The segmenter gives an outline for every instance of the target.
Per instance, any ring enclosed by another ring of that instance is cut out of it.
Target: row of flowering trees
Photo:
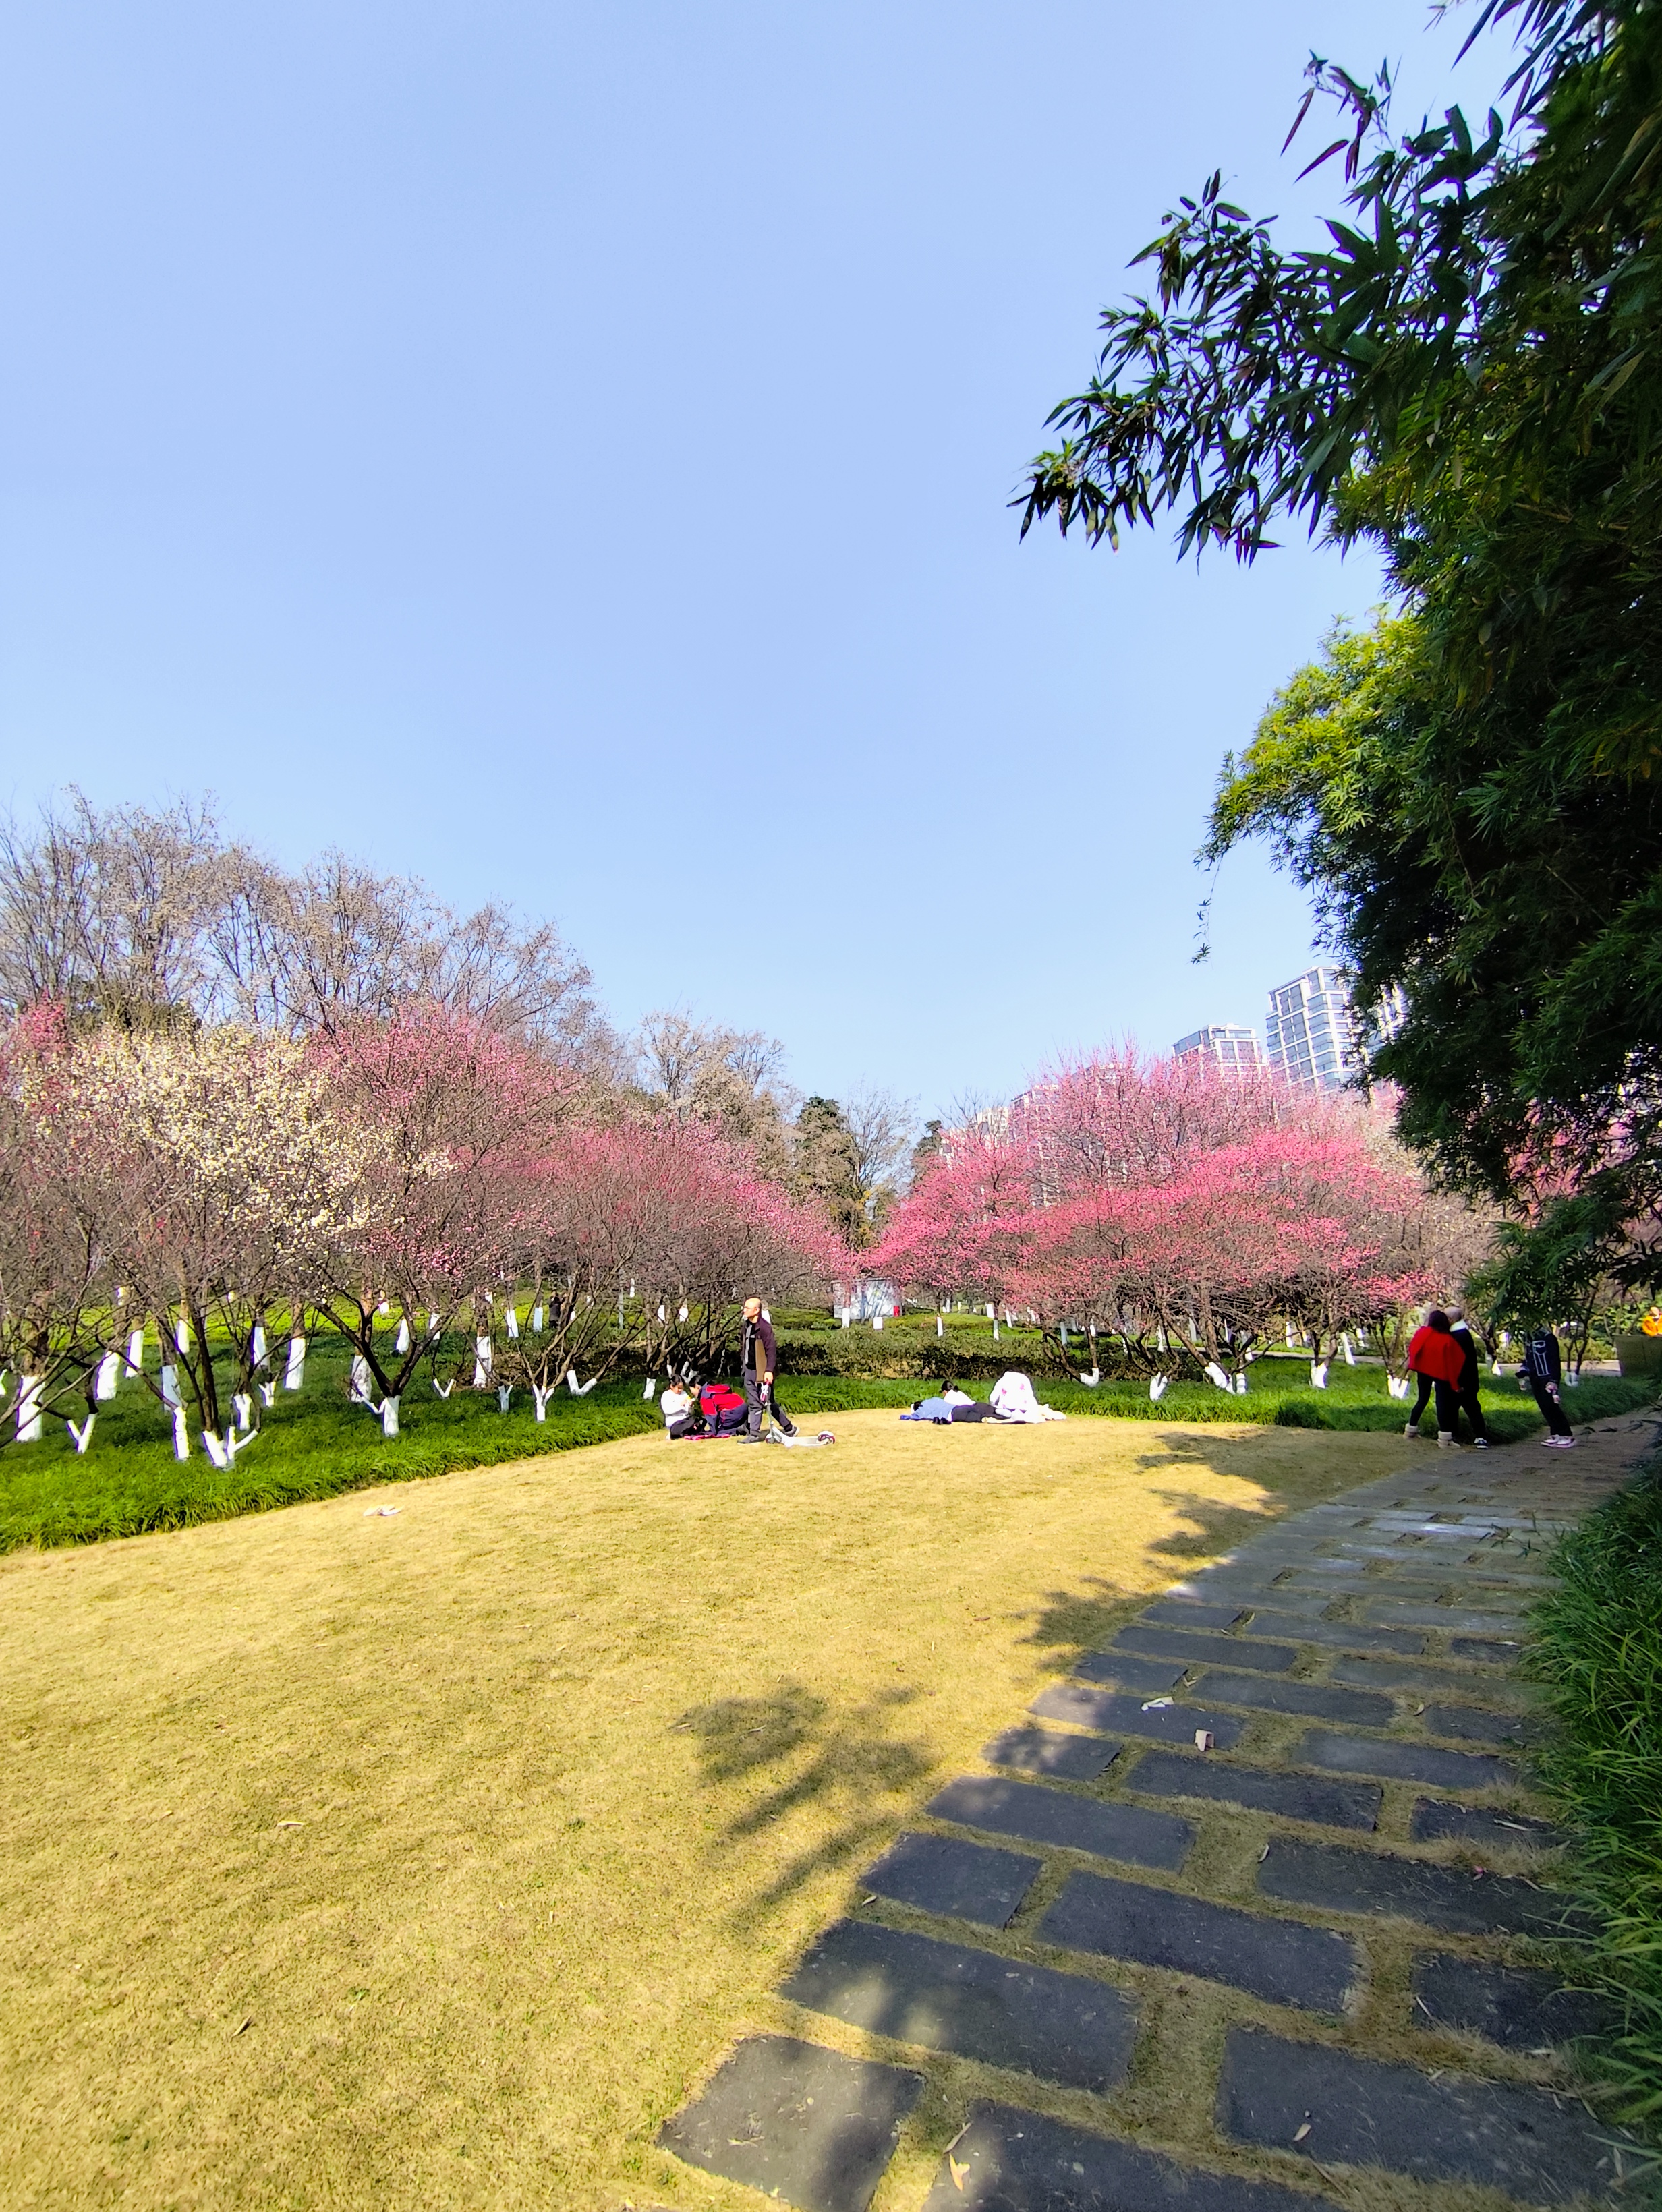
[[[1089,1342],[1093,1363],[1155,1376],[1196,1367],[1239,1377],[1268,1339],[1295,1334],[1318,1365],[1346,1331],[1379,1328],[1390,1352],[1411,1303],[1458,1287],[1487,1238],[1464,1205],[1432,1194],[1391,1137],[1386,1109],[1355,1100],[1293,1092],[1272,1078],[1221,1073],[1190,1063],[1146,1059],[1127,1048],[1063,1069],[1029,1094],[1008,1128],[959,1131],[924,1167],[867,1266],[921,1295],[1031,1312],[1051,1332],[1061,1359],[1071,1328]]]
[[[656,1369],[709,1359],[728,1325],[734,1298],[760,1281],[774,1294],[813,1294],[839,1269],[839,1249],[824,1224],[761,1176],[746,1150],[699,1123],[633,1115],[598,1101],[569,1065],[452,1010],[425,1005],[294,1037],[236,1026],[78,1029],[47,1004],[21,1016],[0,1041],[0,1361],[18,1392],[6,1437],[32,1438],[46,1414],[85,1411],[72,1430],[83,1449],[96,1409],[125,1372],[137,1374],[172,1412],[181,1451],[193,1424],[212,1456],[232,1455],[278,1387],[302,1379],[307,1341],[329,1334],[350,1346],[354,1394],[396,1435],[402,1399],[423,1366],[446,1393],[440,1354],[460,1328],[469,1340],[460,1380],[533,1394],[539,1418],[551,1389],[636,1357]],[[161,1360],[147,1367],[142,1348],[153,1332]]]

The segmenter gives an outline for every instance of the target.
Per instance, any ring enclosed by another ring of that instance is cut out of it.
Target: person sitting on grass
[[[659,1401],[667,1433],[673,1440],[690,1433],[694,1407],[694,1399],[682,1378],[671,1377]]]

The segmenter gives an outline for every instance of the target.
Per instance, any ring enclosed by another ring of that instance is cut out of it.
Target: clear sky
[[[619,1022],[671,1002],[783,1037],[800,1085],[831,1092],[865,1076],[941,1107],[1008,1093],[1050,1055],[1129,1031],[1160,1048],[1203,1020],[1262,1020],[1264,993],[1309,963],[1308,913],[1256,855],[1224,871],[1208,965],[1190,965],[1201,879],[1190,864],[1219,762],[1338,613],[1363,614],[1379,591],[1369,562],[1294,546],[1257,566],[1178,567],[1164,532],[1112,553],[1018,535],[1008,504],[1051,406],[1088,374],[1096,312],[1174,198],[1221,165],[1238,197],[1303,235],[1338,190],[1278,156],[1312,46],[1358,70],[1401,61],[1403,121],[1445,102],[1462,21],[1433,29],[1412,0],[803,1],[695,5],[603,0],[12,0],[0,45],[0,795],[20,809],[72,780],[101,802],[212,791],[229,827],[292,864],[331,842],[466,903],[493,896],[559,921]],[[1480,103],[1497,66],[1469,61],[1458,89]]]

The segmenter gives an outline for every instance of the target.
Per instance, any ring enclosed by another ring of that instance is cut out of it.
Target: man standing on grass
[[[777,1358],[775,1334],[759,1297],[751,1297],[744,1304],[741,1363],[742,1384],[748,1410],[748,1433],[751,1440],[759,1440],[764,1415],[770,1412],[775,1423],[784,1435],[794,1436],[796,1429],[773,1397]]]

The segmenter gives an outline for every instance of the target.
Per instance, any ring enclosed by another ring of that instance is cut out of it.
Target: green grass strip
[[[462,1390],[440,1401],[424,1380],[405,1394],[403,1435],[388,1442],[372,1415],[347,1403],[348,1354],[327,1341],[310,1354],[304,1393],[278,1392],[257,1440],[230,1468],[216,1471],[198,1449],[184,1463],[174,1460],[168,1420],[149,1395],[129,1385],[100,1415],[90,1452],[77,1458],[58,1422],[39,1444],[0,1448],[0,1550],[86,1543],[213,1521],[334,1496],[384,1481],[419,1480],[599,1443],[657,1429],[662,1418],[655,1403],[642,1401],[641,1376],[610,1381],[581,1399],[558,1391],[539,1425],[523,1392],[502,1416],[493,1392]],[[1207,1384],[1175,1383],[1160,1403],[1149,1401],[1145,1383],[1106,1381],[1094,1390],[1072,1380],[1038,1378],[1042,1401],[1072,1416],[1105,1417],[1178,1425],[1266,1423],[1322,1429],[1391,1431],[1401,1427],[1406,1408],[1387,1397],[1378,1366],[1335,1367],[1327,1391],[1310,1390],[1308,1360],[1273,1357],[1254,1364],[1248,1396],[1233,1397]],[[942,1386],[922,1377],[787,1374],[781,1382],[782,1401],[794,1419],[814,1426],[842,1412],[892,1407],[897,1413]],[[1571,1407],[1577,1418],[1597,1419],[1651,1401],[1653,1385],[1588,1377]],[[1540,1427],[1532,1403],[1497,1389],[1490,1406],[1491,1429],[1503,1443]],[[988,1384],[969,1384],[971,1395],[985,1398]]]
[[[1553,1560],[1558,1585],[1536,1610],[1530,1665],[1562,1727],[1539,1753],[1538,1770],[1577,1833],[1579,1875],[1604,1923],[1591,1960],[1592,1973],[1622,2002],[1623,2027],[1591,2053],[1594,2064],[1616,2086],[1616,2117],[1656,2133],[1662,2120],[1662,1462],[1637,1484],[1606,1502],[1559,1546]]]

